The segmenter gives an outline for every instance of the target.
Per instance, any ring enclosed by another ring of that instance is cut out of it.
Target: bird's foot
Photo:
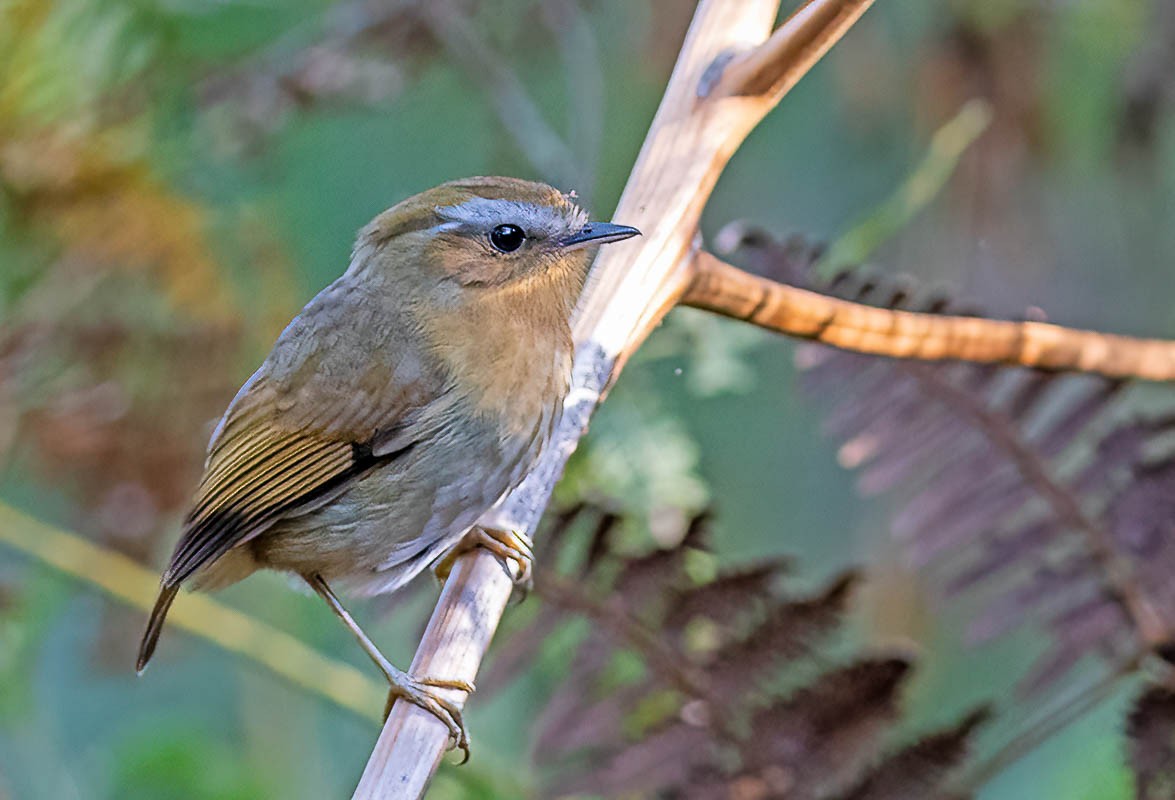
[[[421,708],[437,717],[449,730],[449,749],[459,749],[463,751],[462,765],[470,758],[470,739],[465,726],[461,709],[456,703],[440,695],[435,689],[459,690],[470,694],[476,689],[469,681],[414,677],[388,664],[385,672],[390,688],[384,711],[384,721],[388,717],[396,700],[402,699]]]
[[[525,534],[517,531],[493,529],[474,526],[435,566],[433,571],[439,581],[443,582],[448,576],[457,558],[472,549],[480,547],[488,550],[502,560],[513,581],[522,591],[524,595],[533,588],[534,559],[533,544]],[[517,565],[517,569],[511,569],[511,562]]]
[[[395,699],[401,698],[427,711],[437,717],[448,729],[451,747],[460,748],[464,753],[463,763],[469,759],[469,737],[464,725],[460,707],[455,703],[437,693],[436,689],[460,690],[470,695],[475,689],[473,684],[465,680],[421,678],[414,677],[398,669],[389,662],[343,606],[321,575],[317,573],[307,573],[302,576],[307,583],[328,605],[336,615],[353,634],[364,650],[384,675],[390,686],[389,694],[384,710],[385,721],[390,713]]]

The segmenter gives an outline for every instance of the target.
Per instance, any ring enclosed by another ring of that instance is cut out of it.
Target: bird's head
[[[496,295],[524,296],[541,303],[545,296],[574,304],[589,270],[591,246],[627,239],[640,233],[635,228],[609,223],[591,222],[571,197],[545,184],[504,177],[476,177],[446,183],[405,200],[375,218],[360,232],[355,262],[367,270],[374,269],[395,284],[422,292],[439,307],[453,309],[469,303],[481,303]]]

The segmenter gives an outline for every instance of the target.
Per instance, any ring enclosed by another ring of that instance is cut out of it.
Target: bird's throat
[[[427,335],[433,350],[447,366],[456,388],[479,412],[498,419],[512,434],[529,435],[538,420],[549,418],[552,406],[561,406],[569,385],[573,349],[569,323],[569,311],[564,303],[543,303],[543,298],[519,296],[497,297],[440,315],[428,325]],[[526,310],[516,307],[519,303],[533,303]]]

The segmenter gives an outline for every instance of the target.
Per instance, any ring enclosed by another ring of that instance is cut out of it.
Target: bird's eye
[[[520,248],[526,239],[526,234],[519,226],[512,224],[501,224],[492,229],[489,236],[491,244],[498,250],[504,253],[514,252]]]

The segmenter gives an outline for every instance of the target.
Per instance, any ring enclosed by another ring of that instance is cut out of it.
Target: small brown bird
[[[569,197],[546,185],[508,178],[481,177],[447,183],[401,202],[360,230],[347,272],[309,302],[280,336],[268,357],[233,399],[211,438],[203,475],[144,634],[137,665],[142,672],[152,655],[167,613],[181,584],[191,578],[197,588],[220,588],[265,567],[298,575],[329,604],[388,678],[392,694],[431,711],[449,727],[453,744],[468,750],[460,709],[430,688],[473,689],[467,682],[410,676],[391,665],[340,604],[329,584],[342,584],[360,596],[392,592],[428,566],[444,567],[456,552],[479,545],[517,563],[517,576],[525,578],[530,566],[529,541],[515,533],[474,528],[478,518],[527,474],[558,421],[569,384],[573,348],[569,321],[589,270],[589,246],[626,239],[639,233],[634,227],[591,222]]]

